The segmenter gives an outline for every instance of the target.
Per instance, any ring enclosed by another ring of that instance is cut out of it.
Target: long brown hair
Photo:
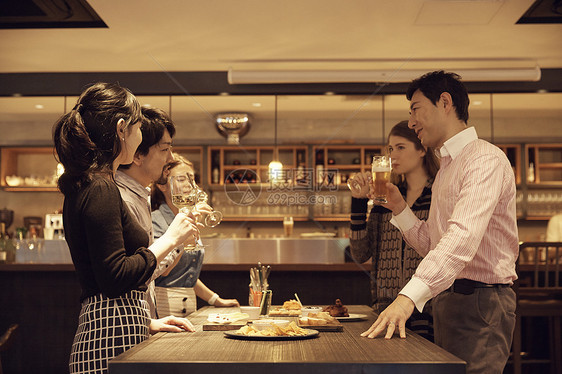
[[[428,175],[432,180],[435,176],[439,168],[439,162],[432,148],[424,147],[414,131],[408,127],[408,121],[401,121],[392,128],[389,134],[387,143],[388,145],[391,136],[398,136],[406,139],[414,144],[416,150],[424,150],[425,154],[422,165]],[[396,184],[404,182],[402,176],[393,173],[391,176],[392,183]]]

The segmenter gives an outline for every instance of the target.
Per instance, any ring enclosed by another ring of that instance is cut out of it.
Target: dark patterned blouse
[[[371,276],[371,292],[374,311],[381,313],[397,296],[399,292],[411,278],[422,258],[416,251],[407,245],[398,229],[390,223],[392,212],[384,207],[376,205],[372,208],[367,221],[368,199],[359,199],[353,198],[351,210],[351,228],[350,249],[354,260],[363,263],[370,259],[372,263]],[[431,306],[428,302],[422,314],[415,310],[406,327],[432,340],[432,329]],[[428,218],[431,199],[431,190],[433,179],[427,181],[427,183],[421,194],[411,207],[412,210],[417,217],[424,220]],[[402,195],[406,197],[407,187],[404,183],[398,186]]]

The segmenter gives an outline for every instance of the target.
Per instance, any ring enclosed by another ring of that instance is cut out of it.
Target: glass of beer
[[[372,178],[374,189],[374,196],[373,201],[380,203],[387,203],[387,196],[386,198],[387,190],[386,183],[390,182],[391,166],[391,160],[389,156],[383,155],[378,155],[373,157],[372,166]]]
[[[291,237],[293,233],[294,221],[292,216],[287,216],[289,217],[284,217],[283,222],[284,231],[285,237]]]

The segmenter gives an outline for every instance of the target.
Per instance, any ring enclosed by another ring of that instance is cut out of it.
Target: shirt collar
[[[439,150],[441,158],[446,156],[450,156],[454,160],[461,152],[466,145],[478,138],[475,128],[471,126],[464,130],[458,133],[446,141],[445,141],[443,145]]]
[[[129,190],[140,197],[144,199],[148,200],[150,195],[150,189],[146,188],[133,178],[128,175],[121,170],[117,170],[115,176],[115,180],[118,186],[120,186]]]
[[[167,222],[169,226],[173,220],[175,216],[171,209],[166,203],[162,203],[159,208],[159,210],[161,213],[166,222]]]

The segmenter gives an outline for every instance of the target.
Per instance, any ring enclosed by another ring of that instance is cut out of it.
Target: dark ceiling
[[[562,23],[562,0],[537,0],[532,5],[519,20],[517,24],[547,24]]]
[[[0,0],[0,29],[26,29],[49,28],[89,28],[108,27],[90,5],[84,0]]]

